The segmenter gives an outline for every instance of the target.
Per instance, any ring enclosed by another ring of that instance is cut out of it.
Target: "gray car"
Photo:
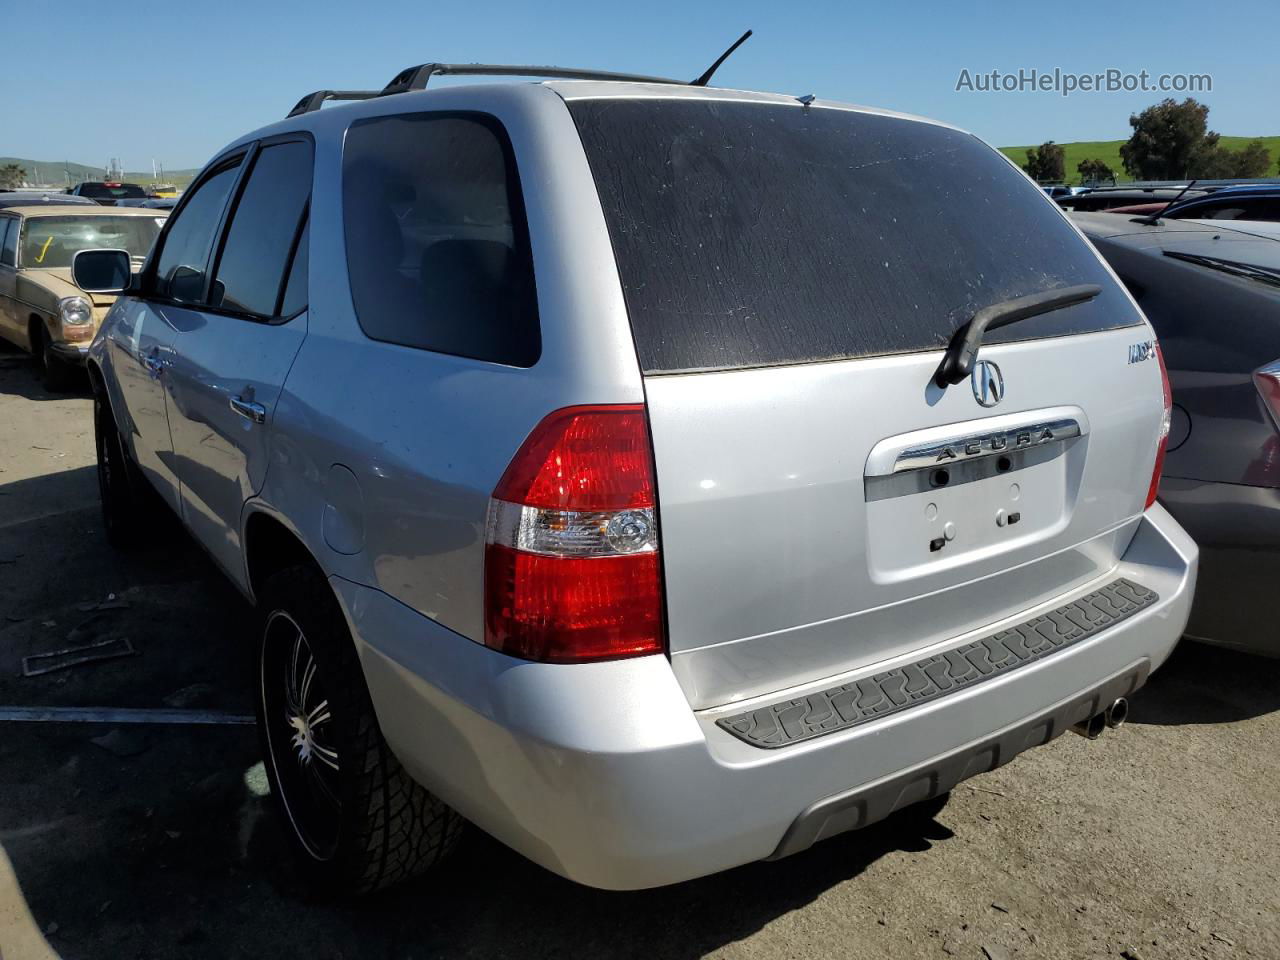
[[[1270,597],[1280,577],[1280,232],[1274,240],[1254,231],[1274,224],[1216,223],[1163,219],[1151,222],[1108,214],[1078,214],[1073,218],[1116,270],[1155,326],[1168,368],[1174,402],[1171,431],[1159,494],[1161,501],[1202,547],[1204,561],[1201,584],[1187,631],[1190,636],[1219,644],[1280,657],[1280,638]]]
[[[420,88],[443,65],[423,65],[376,93],[314,94],[283,121],[235,140],[192,182],[138,276],[112,251],[80,253],[76,274],[94,289],[126,289],[91,350],[104,519],[112,541],[128,545],[155,530],[151,493],[173,512],[260,612],[255,666],[265,764],[294,844],[318,884],[363,892],[425,870],[451,849],[464,818],[550,870],[597,888],[648,888],[798,851],[827,836],[873,823],[1077,726],[1095,736],[1176,645],[1192,601],[1197,547],[1150,495],[1169,413],[1151,329],[1122,286],[1051,200],[996,150],[946,124],[819,100],[616,77]],[[319,111],[326,97],[360,101]]]

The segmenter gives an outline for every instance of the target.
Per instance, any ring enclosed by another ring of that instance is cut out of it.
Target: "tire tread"
[[[421,874],[443,859],[457,843],[464,819],[409,776],[386,743],[380,729],[356,651],[331,588],[318,571],[305,565],[277,572],[263,590],[264,614],[274,609],[286,609],[303,626],[314,656],[329,658],[333,666],[326,672],[333,698],[356,718],[348,740],[344,741],[343,770],[359,771],[345,786],[342,834],[324,884],[341,893],[367,894]]]

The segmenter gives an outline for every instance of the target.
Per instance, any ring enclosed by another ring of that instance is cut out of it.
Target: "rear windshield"
[[[79,195],[91,198],[108,199],[139,198],[145,198],[146,193],[139,185],[130,184],[82,183],[79,189]]]
[[[75,254],[84,249],[106,248],[127,250],[135,261],[145,257],[159,232],[163,219],[144,216],[95,216],[91,217],[59,216],[55,217],[35,217],[27,220],[23,229],[22,250],[22,267],[42,269],[70,267]]]
[[[1100,283],[1104,292],[1094,301],[1020,322],[987,335],[987,342],[1060,336],[1135,324],[1140,318],[1093,253],[1045,197],[1000,155],[972,136],[932,124],[842,110],[708,100],[595,100],[570,101],[606,216],[642,368],[650,374],[812,362],[939,349],[979,308],[1011,298],[1078,283]]]

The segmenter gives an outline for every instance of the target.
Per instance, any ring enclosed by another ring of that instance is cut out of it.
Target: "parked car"
[[[1192,599],[1197,548],[1153,498],[1169,405],[1151,329],[1103,263],[1052,202],[992,148],[948,125],[836,103],[571,71],[577,82],[475,84],[420,91],[432,72],[526,73],[530,68],[426,65],[403,72],[383,93],[342,93],[363,102],[319,110],[327,92],[307,96],[286,120],[233,141],[193,181],[139,273],[110,251],[80,253],[76,276],[91,289],[122,293],[90,352],[104,520],[113,543],[149,538],[155,529],[145,490],[168,506],[258,609],[256,695],[267,772],[294,847],[318,884],[363,892],[427,869],[451,849],[464,817],[550,870],[597,888],[648,888],[799,851],[832,834],[868,825],[1079,725],[1092,735],[1124,719],[1126,701],[1176,645]]]
[[[1154,188],[1094,188],[1085,192],[1057,198],[1057,203],[1067,210],[1077,212],[1088,212],[1108,210],[1117,207],[1131,207],[1138,204],[1169,202],[1179,197],[1190,198],[1204,196],[1210,191],[1199,188],[1186,189],[1177,186]]]
[[[68,206],[97,206],[95,202],[89,199],[60,193],[6,192],[0,194],[0,209],[21,206],[59,205]]]
[[[177,199],[170,197],[147,197],[142,199],[121,199],[116,205],[122,207],[137,207],[151,209],[159,209],[170,210],[176,206]]]
[[[36,204],[0,208],[0,337],[32,353],[43,372],[46,384],[52,389],[64,389],[73,382],[75,366],[82,366],[91,341],[115,296],[88,292],[74,285],[71,269],[76,252],[88,248],[110,247],[124,252],[139,267],[167,213],[150,210],[106,210],[95,204]]]
[[[1270,239],[1234,229],[1234,225],[1164,219],[1153,225],[1100,214],[1080,214],[1072,217],[1109,261],[1155,327],[1168,369],[1174,401],[1171,432],[1159,490],[1160,500],[1201,547],[1203,560],[1200,584],[1187,632],[1189,637],[1280,657],[1280,640],[1269,598],[1280,576],[1280,233]]]
[[[85,181],[68,190],[69,195],[86,197],[101,205],[114,206],[120,199],[145,199],[147,195],[144,189],[137,184],[112,181]]]
[[[1162,202],[1115,207],[1107,211],[1111,213],[1150,216],[1159,215],[1163,218],[1186,220],[1231,220],[1280,223],[1280,185],[1251,184],[1226,187],[1207,194],[1171,203]]]

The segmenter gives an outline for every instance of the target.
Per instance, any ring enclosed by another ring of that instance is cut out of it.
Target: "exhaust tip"
[[[1122,697],[1115,700],[1107,710],[1105,716],[1106,726],[1112,729],[1118,728],[1126,722],[1129,710],[1127,699]]]
[[[1090,740],[1096,740],[1108,726],[1107,714],[1103,712],[1094,715],[1085,720],[1071,726],[1071,731]]]

